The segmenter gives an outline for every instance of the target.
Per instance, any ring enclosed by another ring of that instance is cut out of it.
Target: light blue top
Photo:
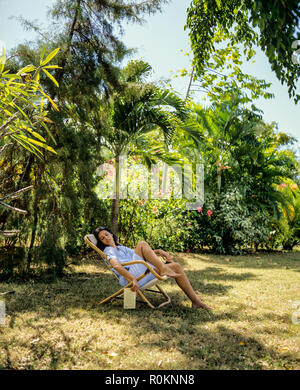
[[[139,255],[134,252],[134,250],[129,248],[125,246],[118,245],[117,249],[108,245],[103,251],[107,257],[108,262],[112,257],[118,258],[117,259],[121,264],[125,262],[136,260],[144,260]],[[136,278],[143,274],[147,269],[145,265],[141,264],[133,264],[135,265],[124,266],[124,268],[132,274]],[[139,286],[141,287],[156,277],[150,272],[138,282]],[[128,281],[113,268],[112,269],[118,277],[121,285],[123,286],[127,285]],[[147,262],[151,267],[155,267],[153,265]]]
[[[117,259],[120,263],[125,262],[131,261],[133,260],[134,250],[129,248],[125,246],[118,245],[117,248],[119,249],[113,248],[115,247],[109,246],[105,247],[104,251],[102,251],[106,254],[108,261],[113,257],[117,258]]]
[[[125,246],[118,245],[117,247],[118,249],[115,248],[111,246],[107,246],[103,251],[106,255],[109,264],[109,260],[114,257],[121,263],[128,262],[133,260],[134,250],[129,248]],[[118,277],[122,276],[113,268],[112,270],[113,270]],[[124,266],[124,267],[128,272],[130,268],[129,266]]]

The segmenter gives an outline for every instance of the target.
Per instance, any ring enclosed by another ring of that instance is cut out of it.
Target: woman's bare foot
[[[214,308],[212,307],[207,305],[200,301],[196,301],[198,302],[193,302],[192,304],[192,308],[203,308],[208,310],[212,310]]]

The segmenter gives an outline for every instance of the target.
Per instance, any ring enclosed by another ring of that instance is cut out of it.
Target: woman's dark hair
[[[116,245],[120,245],[117,241],[117,239],[115,235],[110,229],[106,227],[100,226],[101,227],[97,227],[93,232],[94,235],[97,241],[97,245],[96,246],[102,251],[108,246],[101,242],[101,240],[99,238],[99,233],[104,230],[105,230],[112,234],[114,239],[114,241]]]

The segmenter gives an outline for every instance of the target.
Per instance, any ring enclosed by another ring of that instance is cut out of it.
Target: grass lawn
[[[90,255],[72,265],[66,276],[50,284],[35,281],[20,283],[0,283],[0,292],[15,290],[15,294],[2,296],[6,306],[6,320],[4,325],[0,325],[0,369],[85,369],[89,370],[130,369],[182,369],[224,369],[253,370],[300,369],[300,325],[292,323],[293,302],[300,299],[300,251],[287,253],[257,253],[247,256],[223,256],[200,254],[174,254],[174,259],[182,264],[195,289],[207,304],[215,308],[211,319],[205,310],[192,310],[189,301],[172,279],[164,283],[164,287],[172,299],[172,304],[154,311],[141,303],[137,304],[138,310],[124,310],[121,299],[99,306],[97,302],[118,288],[118,281],[112,274],[96,262],[94,256]]]

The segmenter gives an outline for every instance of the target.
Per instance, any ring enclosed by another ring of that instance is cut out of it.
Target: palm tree
[[[282,146],[292,142],[292,138],[283,133],[275,134],[273,125],[266,125],[254,108],[251,110],[241,107],[238,96],[227,101],[215,103],[208,109],[204,109],[200,106],[194,106],[194,114],[190,120],[184,124],[183,130],[190,133],[195,145],[203,155],[207,168],[212,167],[213,171],[207,171],[207,177],[212,177],[217,186],[217,194],[220,194],[222,187],[222,177],[226,180],[223,185],[230,182],[238,182],[242,179],[247,188],[246,194],[249,206],[253,204],[265,209],[276,217],[280,217],[280,205],[287,206],[286,200],[276,186],[282,182],[282,177],[293,179],[296,167],[294,157],[285,151],[277,150]]]
[[[145,140],[145,136],[151,132],[157,131],[156,137],[161,136],[166,147],[170,144],[176,125],[187,117],[187,109],[185,103],[172,91],[162,89],[150,82],[145,82],[152,69],[148,63],[141,61],[132,61],[122,70],[120,78],[121,89],[112,94],[106,102],[101,99],[99,107],[91,112],[90,122],[94,129],[98,130],[103,143],[111,152],[116,164],[115,187],[115,195],[112,200],[111,219],[111,228],[117,237],[118,231],[118,220],[120,195],[119,180],[120,168],[119,164],[121,155],[127,153],[133,145],[137,148],[143,144]],[[140,154],[144,163],[148,165],[154,160],[154,156],[147,151],[141,149],[135,151],[135,154]],[[156,157],[164,159],[162,154],[157,154]]]
[[[210,107],[204,110],[200,105],[193,104],[193,114],[182,128],[194,143],[194,145],[208,158],[216,172],[217,193],[220,195],[222,179],[222,171],[230,169],[234,163],[233,158],[232,151],[239,146],[246,137],[251,134],[259,134],[261,129],[259,125],[260,121],[260,117],[253,112],[250,119],[250,111],[240,108],[239,103],[239,95],[219,103],[215,103]],[[245,152],[251,153],[251,148]]]

